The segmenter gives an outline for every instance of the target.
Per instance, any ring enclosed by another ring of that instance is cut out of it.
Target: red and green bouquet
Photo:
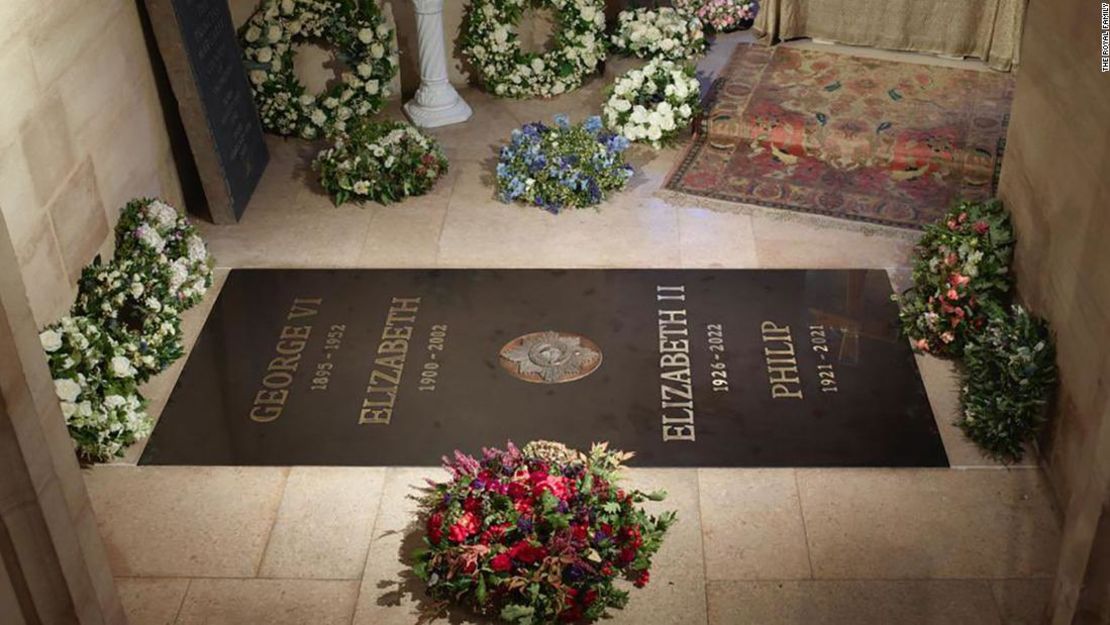
[[[661,501],[666,493],[646,493],[617,487],[618,473],[631,454],[609,450],[605,444],[597,444],[585,455],[556,443],[534,441],[520,450],[510,442],[505,450],[484,449],[480,459],[457,452],[453,459],[443,459],[452,479],[436,485],[428,500],[425,545],[415,556],[414,574],[426,582],[429,595],[445,604],[452,603],[520,625],[591,620],[604,616],[609,608],[623,608],[629,594],[615,585],[618,578],[631,579],[638,588],[648,583],[652,556],[658,551],[667,528],[676,521],[673,511],[652,517],[636,505],[647,500]]]

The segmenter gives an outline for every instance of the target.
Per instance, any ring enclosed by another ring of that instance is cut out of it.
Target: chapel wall
[[[1042,449],[1062,509],[1097,471],[1097,463],[1109,464],[1110,459],[1093,454],[1100,427],[1110,427],[1110,270],[1110,76],[1099,72],[1099,4],[1080,0],[1036,0],[1030,4],[1001,180],[1000,196],[1013,215],[1018,242],[1015,266],[1021,295],[1032,309],[1048,318],[1056,336],[1061,383],[1051,426]]]
[[[79,271],[107,246],[121,206],[134,196],[157,195],[180,204],[181,191],[136,0],[0,0],[0,182],[0,209],[9,226],[37,325],[42,326],[64,314],[72,302]]]

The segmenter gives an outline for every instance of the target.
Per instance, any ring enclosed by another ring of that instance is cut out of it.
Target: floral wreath
[[[692,67],[661,59],[655,59],[641,69],[631,70],[617,79],[603,108],[603,114],[607,126],[631,141],[649,142],[656,150],[673,138],[691,123],[699,111],[700,87]]]
[[[679,61],[702,55],[706,52],[708,45],[701,20],[696,16],[668,7],[655,9],[642,8],[622,11],[619,15],[617,31],[612,36],[613,47],[620,52],[642,58],[654,58],[659,57]]]
[[[164,370],[184,353],[180,311],[171,303],[173,299],[169,292],[168,272],[165,267],[151,266],[136,258],[117,258],[103,265],[98,259],[84,268],[78,284],[79,292],[73,310],[73,314],[99,320],[104,330],[121,343],[133,366],[135,379],[141,383]]]
[[[333,146],[319,153],[313,167],[319,172],[321,184],[333,197],[337,205],[350,199],[358,201],[370,200],[385,204],[411,196],[426,194],[447,170],[448,164],[439,143],[408,123],[390,122],[362,122],[354,125],[346,132],[338,135]]]
[[[182,310],[190,308],[200,302],[212,283],[212,266],[214,262],[196,228],[177,209],[157,199],[145,198],[131,201],[123,210],[116,229],[116,256],[135,259],[151,274],[168,271],[168,298],[165,302]]]
[[[525,98],[537,96],[550,97],[579,87],[586,76],[593,73],[605,56],[605,0],[472,0],[467,11],[463,37],[462,52],[474,68],[484,86],[498,96]],[[554,13],[557,23],[554,48],[542,54],[521,51],[513,26],[519,22],[526,8],[532,6],[548,8]]]
[[[374,114],[380,111],[388,92],[388,84],[396,74],[398,66],[397,50],[392,45],[392,28],[383,21],[380,11],[372,0],[265,0],[239,33],[254,97],[263,126],[268,130],[284,136],[295,135],[310,139],[343,131],[349,118]],[[341,82],[317,95],[309,94],[294,73],[295,48],[298,44],[309,40],[321,40],[335,46],[339,57],[349,69],[343,70]]]

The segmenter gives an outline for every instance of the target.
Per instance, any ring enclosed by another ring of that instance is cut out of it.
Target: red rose
[[[619,552],[618,560],[621,565],[626,565],[634,561],[636,556],[636,549],[632,547],[626,547]]]
[[[522,499],[514,502],[514,508],[518,514],[523,515],[529,515],[532,511],[532,502],[526,499]]]
[[[591,588],[584,593],[582,600],[583,605],[587,607],[595,603],[598,597],[598,593],[596,589]]]
[[[470,536],[477,532],[478,525],[478,521],[474,514],[470,512],[465,512],[449,530],[449,538],[454,542],[460,543],[466,540]]]
[[[532,564],[546,557],[546,549],[534,546],[523,539],[512,546],[509,551],[509,554],[512,558],[525,564]]]
[[[475,560],[465,560],[462,569],[464,573],[468,575],[472,575],[476,572],[477,568],[477,564]]]
[[[977,234],[982,235],[986,234],[989,230],[989,225],[983,221],[979,221],[974,224],[974,229]]]
[[[603,576],[608,577],[612,577],[615,572],[613,568],[609,563],[605,563],[602,567],[600,572]]]
[[[635,579],[634,585],[639,588],[644,588],[650,580],[650,574],[648,570],[643,570],[640,574],[636,580]]]
[[[508,487],[508,494],[513,501],[522,499],[529,493],[529,489],[524,484],[517,482],[513,482]]]
[[[443,518],[443,512],[436,512],[428,518],[426,529],[429,539],[434,544],[441,541],[443,534],[442,528]]]
[[[509,572],[512,568],[512,558],[506,553],[502,553],[493,557],[490,562],[491,569],[497,572]]]
[[[464,502],[463,507],[465,511],[475,513],[481,511],[482,501],[475,497],[468,497]]]
[[[572,535],[574,539],[582,541],[586,540],[588,536],[588,530],[587,525],[582,524],[572,526]]]

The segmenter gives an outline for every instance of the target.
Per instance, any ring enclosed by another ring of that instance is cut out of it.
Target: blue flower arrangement
[[[605,130],[600,117],[594,116],[577,125],[572,125],[566,115],[556,115],[554,127],[540,122],[529,123],[513,131],[510,144],[502,148],[497,169],[497,187],[499,199],[504,202],[522,201],[555,213],[567,207],[581,208],[599,204],[610,192],[623,188],[632,174],[632,167],[624,161],[623,153],[630,145],[625,137]]]

